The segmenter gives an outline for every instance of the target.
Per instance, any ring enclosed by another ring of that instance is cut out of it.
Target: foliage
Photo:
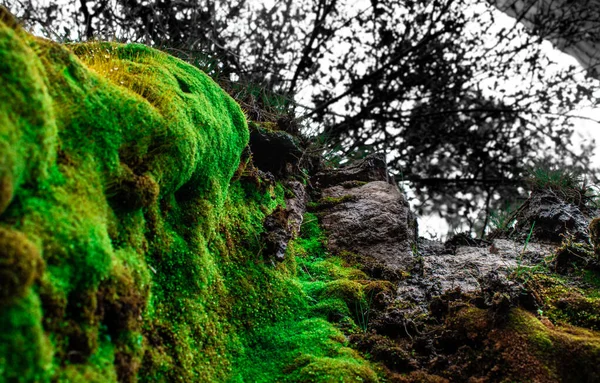
[[[565,169],[552,169],[544,167],[536,167],[531,173],[529,180],[530,189],[533,191],[540,190],[549,189],[557,191],[561,191],[567,189],[578,189],[581,185],[582,181],[581,176],[574,171],[570,171]]]
[[[586,210],[597,208],[598,206],[597,186],[590,183],[586,176],[582,175],[580,170],[566,167],[553,167],[541,166],[531,170],[527,182],[528,186],[531,192],[543,190],[549,190],[555,192],[564,201],[575,205]]]
[[[509,234],[515,226],[516,220],[515,210],[511,208],[510,204],[506,204],[503,208],[492,211],[489,216],[490,229],[493,231]]]
[[[390,168],[411,185],[420,203],[416,205],[420,214],[434,211],[451,220],[453,226],[466,218],[470,230],[480,230],[475,225],[505,200],[520,195],[519,185],[529,169],[544,161],[552,164],[566,163],[582,170],[590,170],[591,145],[575,151],[570,147],[574,109],[598,104],[591,84],[574,68],[556,70],[555,62],[546,54],[540,38],[527,33],[518,23],[508,25],[494,8],[483,0],[381,1],[363,2],[355,6],[344,0],[279,1],[272,4],[245,1],[221,2],[213,0],[168,2],[119,0],[111,7],[108,0],[84,0],[81,7],[72,0],[64,7],[38,4],[30,0],[20,0],[12,6],[28,24],[59,40],[104,38],[143,42],[165,49],[198,64],[240,100],[252,119],[277,118],[278,113],[302,117],[307,132],[332,152],[350,156],[379,150],[387,152]],[[591,182],[597,177],[590,173]]]

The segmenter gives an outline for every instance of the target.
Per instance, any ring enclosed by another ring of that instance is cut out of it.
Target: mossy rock
[[[0,305],[11,300],[23,297],[36,279],[40,277],[43,272],[44,266],[44,262],[37,247],[22,233],[6,228],[0,227]]]
[[[207,239],[215,236],[217,216],[227,197],[230,181],[249,136],[242,109],[206,75],[180,60],[153,49],[137,44],[93,43],[65,46],[29,35],[14,22],[1,21],[0,26],[0,93],[4,102],[0,106],[0,259],[2,306],[2,340],[8,347],[0,348],[0,360],[3,367],[0,380],[21,376],[21,381],[44,381],[52,378],[73,381],[125,381],[135,378],[144,350],[143,337],[136,340],[147,320],[155,316],[172,315],[192,292],[199,290],[197,281],[220,280],[214,267],[206,271]],[[220,366],[209,367],[201,347],[190,352],[189,344],[178,352],[198,359],[198,367],[186,366],[193,374],[202,369],[208,380],[227,374]],[[190,327],[208,325],[209,319],[195,320],[191,314],[181,314],[171,320],[185,333],[191,333]],[[191,236],[182,221],[186,216],[179,208],[191,201],[197,204],[186,215],[201,212]],[[41,352],[24,351],[17,347],[18,339],[28,339],[27,343]],[[162,253],[164,265],[148,265]],[[18,362],[5,364],[16,353],[20,354]],[[203,241],[181,243],[183,236]],[[48,362],[46,349],[56,357]],[[226,349],[222,339],[217,349]],[[148,309],[150,295],[153,312]],[[160,353],[172,354],[168,348]]]
[[[353,362],[352,359],[346,360],[328,357],[311,357],[303,356],[295,360],[292,366],[288,367],[290,374],[287,381],[294,382],[319,383],[334,382],[341,381],[351,383],[372,383],[379,382],[378,376],[369,366]],[[348,349],[345,351],[351,354],[352,350]]]
[[[29,35],[0,9],[0,187],[0,382],[233,381],[253,379],[257,364],[264,372],[262,381],[276,381],[285,376],[284,369],[300,354],[310,357],[304,376],[318,370],[321,382],[346,370],[353,376],[374,379],[370,364],[345,346],[345,337],[330,323],[310,311],[312,301],[302,283],[294,256],[274,266],[262,257],[264,218],[284,204],[284,187],[274,182],[258,186],[242,178],[233,179],[250,136],[241,107],[206,75],[190,65],[164,53],[142,45],[97,42],[64,46]],[[321,237],[312,237],[296,247],[298,254],[325,256]],[[273,351],[273,345],[285,344],[263,360],[252,352],[265,340],[264,350]],[[317,222],[305,226],[320,236]],[[280,339],[281,332],[289,328],[288,339]],[[279,350],[284,348],[288,352],[283,362]]]

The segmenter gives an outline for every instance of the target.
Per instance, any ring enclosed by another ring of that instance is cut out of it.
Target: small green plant
[[[520,259],[522,259],[523,254],[524,254],[531,239],[535,225],[535,221],[534,221],[526,238],[523,249],[521,253]]]
[[[513,229],[516,222],[516,216],[515,211],[510,204],[506,204],[504,209],[499,209],[491,212],[489,217],[491,225],[492,230],[496,230],[507,233]]]
[[[355,313],[356,323],[363,333],[365,333],[368,331],[370,310],[372,302],[374,291],[372,288],[369,294],[368,301],[359,300],[355,302]]]
[[[519,255],[517,259],[517,265],[511,274],[511,277],[517,280],[524,280],[526,283],[530,276],[530,273],[533,272],[539,271],[539,264],[531,267],[524,266],[522,263],[524,255],[531,240],[535,224],[534,220],[525,241],[523,248]]]
[[[594,185],[590,185],[585,178],[577,170],[561,169],[554,169],[541,167],[531,171],[527,182],[532,191],[545,190],[550,190],[554,192],[564,201],[581,207],[588,207],[597,208],[599,204],[598,188]]]
[[[572,170],[560,169],[553,169],[545,167],[540,167],[531,171],[528,182],[532,190],[549,189],[557,190],[572,189],[578,189],[581,185],[582,180],[578,172]]]

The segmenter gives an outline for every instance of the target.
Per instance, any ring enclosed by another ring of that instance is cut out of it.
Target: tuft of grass
[[[522,265],[522,262],[528,246],[532,238],[533,232],[535,226],[535,222],[533,222],[524,243],[523,248],[519,255],[517,259],[517,265],[514,269],[510,274],[510,277],[523,283],[527,283],[527,282],[532,275],[539,272],[544,272],[547,267],[544,262],[531,267]]]
[[[532,190],[552,189],[553,190],[576,189],[580,186],[582,181],[581,177],[577,172],[565,169],[553,169],[545,167],[539,167],[532,170],[528,179],[528,182]]]
[[[491,212],[489,218],[492,230],[496,230],[505,233],[510,233],[514,227],[516,220],[516,216],[515,211],[510,205],[506,205],[504,209],[495,210]]]
[[[530,176],[526,179],[531,191],[546,190],[551,190],[561,197],[564,201],[582,207],[598,207],[598,198],[595,186],[588,184],[585,178],[577,170],[561,169],[555,169],[544,167],[539,167],[531,171]]]

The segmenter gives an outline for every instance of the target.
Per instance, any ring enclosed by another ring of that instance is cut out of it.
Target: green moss
[[[377,376],[368,363],[352,350],[345,345],[346,341],[342,333],[325,320],[321,319],[304,319],[304,320],[280,323],[275,326],[262,329],[255,334],[245,351],[249,354],[240,359],[240,370],[243,374],[233,375],[231,381],[240,382],[332,382],[336,381],[353,382],[378,382]]]
[[[0,309],[0,381],[128,382],[221,381],[327,381],[343,379],[377,381],[371,365],[347,347],[344,335],[327,318],[333,310],[351,323],[350,301],[364,300],[361,272],[347,268],[339,258],[328,258],[316,217],[307,214],[301,237],[291,244],[285,262],[275,264],[263,254],[263,219],[285,203],[282,185],[258,184],[234,177],[249,136],[246,121],[238,105],[207,76],[186,63],[146,46],[94,43],[63,46],[30,36],[12,24],[0,21],[0,75],[2,79],[0,117],[0,270],[3,276]]]
[[[352,195],[342,195],[344,196],[336,197],[324,197],[320,199],[317,203],[318,208],[319,208],[323,209],[332,207],[346,202],[355,201],[356,197]]]
[[[344,267],[340,258],[328,256],[324,247],[325,237],[318,224],[317,217],[308,212],[304,218],[300,236],[291,242],[288,248],[287,259],[295,259],[297,264],[294,282],[295,290],[294,294],[299,304],[290,305],[287,300],[289,316],[287,321],[282,317],[270,324],[264,323],[246,336],[244,341],[247,345],[244,352],[237,360],[235,370],[239,375],[232,375],[232,381],[250,381],[257,382],[278,381],[301,382],[361,381],[375,382],[378,378],[371,365],[348,347],[345,337],[332,322],[337,323],[341,328],[358,330],[360,324],[356,323],[357,307],[367,308],[363,285],[353,278],[359,275],[364,278],[363,273],[351,268]]]
[[[561,381],[594,381],[600,377],[596,367],[600,361],[600,334],[592,331],[567,325],[563,326],[554,326],[548,323],[543,323],[532,314],[522,310],[514,310],[509,317],[508,329],[515,332],[511,336],[517,342],[523,342],[517,349],[509,351],[504,355],[512,365],[517,377],[519,373],[524,377],[531,376],[531,372],[539,371],[538,379],[551,379]],[[565,355],[570,355],[566,359]]]
[[[377,374],[365,363],[358,362],[358,354],[350,349],[346,348],[337,352],[344,357],[332,357],[328,356],[320,357],[301,357],[297,359],[294,364],[295,369],[288,376],[288,381],[293,382],[362,382],[366,383],[379,381]]]
[[[4,304],[0,312],[0,381],[48,381],[51,374],[51,363],[52,353],[48,338],[45,336],[42,326],[42,312],[39,297],[31,290],[26,296],[12,303]]]
[[[554,323],[559,323],[585,327],[594,330],[600,330],[600,297],[597,296],[597,289],[593,288],[586,290],[570,285],[558,276],[539,274],[534,276],[529,285],[536,295],[542,299],[544,304],[543,313]]]
[[[22,297],[33,283],[43,272],[43,261],[36,246],[28,240],[26,236],[21,233],[8,229],[0,227],[0,304],[7,300]]]
[[[328,297],[336,297],[341,299],[351,304],[358,301],[364,301],[365,298],[363,290],[363,285],[354,281],[346,279],[338,279],[330,282],[326,283],[324,290],[324,295]]]

